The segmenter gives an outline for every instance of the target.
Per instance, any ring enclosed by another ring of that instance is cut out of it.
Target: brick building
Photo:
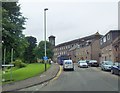
[[[80,44],[78,48],[76,50],[76,61],[81,60],[97,60],[99,63],[100,49],[99,40],[101,37],[101,35],[97,34],[99,33],[96,33],[95,38],[90,40],[85,41],[85,42]]]
[[[112,47],[113,45],[113,49],[114,59],[115,62],[120,62],[120,34],[113,42]]]
[[[112,30],[110,31],[100,39],[100,44],[101,54],[100,61],[104,61],[109,60],[115,62],[116,61],[115,58],[115,47],[117,43],[114,43],[118,41],[119,40],[116,40],[120,34],[120,30]],[[117,50],[116,52],[118,52]]]
[[[71,58],[72,59],[75,61],[76,61],[76,56],[77,58],[76,53],[76,48],[80,45],[87,41],[92,40],[92,41],[96,40],[96,38],[103,36],[101,35],[97,32],[98,33],[96,33],[92,35],[77,39],[67,42],[60,44],[54,47],[53,52],[54,50],[54,58],[53,56],[55,63],[57,61],[57,57],[60,55],[69,55]]]

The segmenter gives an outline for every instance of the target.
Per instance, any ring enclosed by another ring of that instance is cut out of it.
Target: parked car
[[[101,70],[106,70],[111,71],[112,65],[113,67],[113,62],[111,61],[105,61],[101,62],[101,66],[100,64]]]
[[[63,63],[63,68],[64,72],[66,70],[73,70],[74,72],[74,64],[72,60],[64,60]]]
[[[120,62],[115,62],[112,67],[111,69],[111,73],[114,74],[120,75]]]
[[[86,60],[86,63],[89,64],[90,60]]]
[[[98,67],[99,66],[99,62],[98,64],[97,60],[90,60],[88,63],[89,66],[93,66]]]
[[[82,60],[78,61],[78,67],[84,67],[88,68],[88,64],[87,64],[86,60]]]

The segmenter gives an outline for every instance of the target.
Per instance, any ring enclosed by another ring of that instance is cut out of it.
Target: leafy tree
[[[42,59],[43,59],[43,58],[45,55],[44,56],[45,52],[44,47],[45,41],[41,41],[37,47],[36,47],[34,52],[35,52],[37,58]],[[52,58],[53,57],[53,53],[52,44],[50,42],[46,41],[46,54],[48,58]]]
[[[36,42],[37,44],[37,39],[35,37],[29,36],[27,37],[26,38],[26,39],[29,44],[29,46],[25,49],[24,56],[25,61],[29,63],[35,62],[35,56],[34,52],[33,52],[36,46],[37,46]]]
[[[10,61],[10,56],[11,48],[15,49],[14,50],[14,59],[18,58],[22,58],[23,56],[23,54],[25,49],[28,45],[28,44],[25,39],[25,37],[22,33],[22,30],[26,28],[24,28],[25,23],[25,19],[27,19],[21,15],[23,14],[20,12],[20,4],[19,6],[17,2],[2,2],[2,41],[4,41],[2,48],[2,49],[6,48],[7,53],[6,54],[6,62],[9,63]]]

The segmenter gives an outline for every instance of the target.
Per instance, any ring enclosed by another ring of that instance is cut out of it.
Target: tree
[[[26,39],[29,44],[29,46],[25,49],[24,56],[25,61],[29,63],[35,62],[36,59],[35,58],[34,50],[37,45],[36,42],[37,44],[37,39],[35,37],[29,36],[27,37],[26,38]]]
[[[37,47],[35,49],[36,58],[43,59],[44,55],[45,57],[45,52],[44,47],[45,41],[41,41]],[[53,56],[53,51],[52,44],[50,42],[46,41],[46,53],[48,58],[52,58]]]
[[[7,51],[6,56],[6,62],[9,63],[10,61],[10,56],[11,48],[15,49],[14,50],[14,61],[17,58],[22,58],[24,51],[24,50],[28,45],[28,44],[25,39],[25,37],[22,33],[22,30],[26,28],[24,28],[25,23],[25,19],[27,19],[21,15],[23,14],[20,12],[20,4],[19,6],[17,2],[2,2],[2,41],[4,41],[2,48],[2,49],[6,48]]]

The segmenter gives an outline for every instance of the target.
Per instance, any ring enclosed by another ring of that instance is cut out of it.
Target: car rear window
[[[91,61],[89,62],[91,63],[96,63],[98,62],[93,60]]]
[[[71,64],[71,62],[65,62],[65,64]]]

